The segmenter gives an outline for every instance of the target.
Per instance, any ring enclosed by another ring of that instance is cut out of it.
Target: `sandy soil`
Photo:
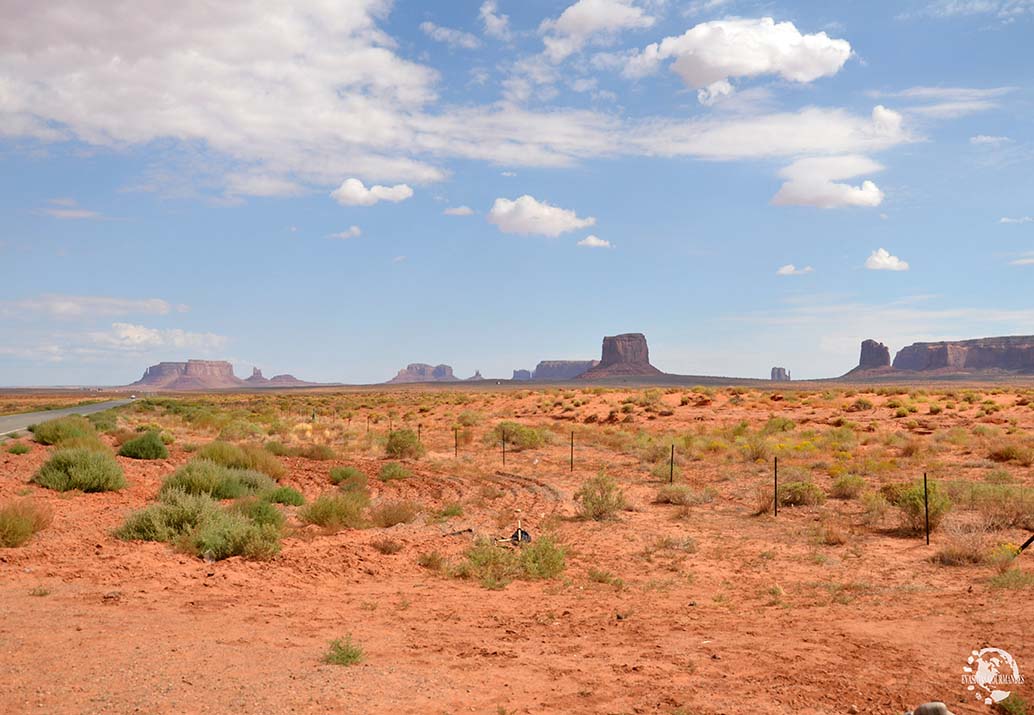
[[[1029,591],[991,588],[991,567],[943,567],[930,559],[946,535],[935,532],[932,546],[891,529],[862,526],[858,501],[829,500],[822,506],[781,509],[779,516],[753,516],[755,488],[771,480],[771,466],[725,455],[683,463],[684,482],[717,490],[717,497],[676,519],[679,507],[651,503],[659,485],[636,455],[611,449],[590,435],[620,428],[659,434],[715,429],[745,420],[756,427],[773,415],[788,416],[802,429],[829,430],[834,418],[848,416],[859,434],[904,431],[923,441],[951,427],[983,423],[1032,427],[1034,412],[1005,394],[992,397],[1006,408],[986,417],[954,412],[919,416],[909,431],[884,407],[845,416],[846,396],[788,403],[757,392],[738,405],[724,393],[680,406],[678,393],[665,395],[670,417],[635,410],[630,425],[583,424],[590,413],[601,419],[630,392],[594,395],[573,411],[540,408],[544,394],[529,392],[484,393],[471,406],[439,405],[419,417],[429,454],[411,464],[413,478],[381,485],[374,477],[383,461],[368,450],[355,450],[329,462],[285,457],[290,474],[282,480],[311,498],[332,488],[326,475],[331,465],[356,465],[370,476],[375,495],[416,499],[430,511],[462,500],[465,515],[440,523],[426,516],[409,525],[326,534],[296,521],[275,560],[203,562],[158,543],[122,542],[110,535],[128,513],[152,501],[163,478],[191,457],[179,445],[213,437],[179,424],[170,459],[144,463],[119,457],[131,486],[116,494],[58,494],[25,484],[51,450],[38,445],[20,457],[0,450],[0,504],[26,495],[51,505],[55,521],[22,548],[0,549],[0,713],[801,713],[899,713],[924,701],[942,699],[957,713],[988,713],[961,685],[962,666],[971,649],[991,645],[1006,649],[1034,679],[1034,620],[1030,616]],[[433,550],[458,559],[476,535],[507,536],[519,517],[534,537],[551,530],[568,549],[567,570],[559,580],[513,583],[499,591],[425,570],[416,557]],[[572,496],[582,482],[603,467],[622,484],[633,508],[611,522],[578,521]],[[913,479],[925,469],[977,480],[987,469],[978,445],[898,461],[885,479]],[[508,454],[505,469],[498,450],[480,440],[499,415],[549,427],[559,434],[551,447]],[[348,634],[365,649],[365,661],[351,668],[322,664],[329,641]],[[451,425],[461,409],[478,409],[487,418],[455,460]],[[848,543],[827,547],[818,534],[828,522],[843,530]],[[404,545],[397,554],[382,555],[370,543],[387,535]],[[570,473],[566,432],[577,424],[576,469]],[[1034,485],[1029,468],[1006,465],[1018,481]],[[589,570],[608,571],[620,584],[593,581]],[[790,464],[815,465],[830,456],[810,454]],[[1008,530],[994,538],[1019,543],[1026,534]],[[814,479],[827,489],[831,481],[818,467]],[[1020,567],[1030,571],[1030,554],[1023,554]]]

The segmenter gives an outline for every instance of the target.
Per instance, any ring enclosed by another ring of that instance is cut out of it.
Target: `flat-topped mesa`
[[[1004,336],[967,340],[924,343],[915,343],[900,350],[895,357],[893,367],[898,370],[915,371],[925,371],[996,370],[1026,373],[1034,373],[1034,336]]]
[[[389,380],[389,384],[422,382],[446,382],[459,381],[454,375],[452,366],[441,364],[436,366],[420,363],[413,363],[399,371],[395,377]]]
[[[528,370],[524,369],[514,369],[513,372],[513,376],[511,379],[514,381],[526,381],[532,379],[532,372]]]
[[[859,364],[857,369],[866,370],[885,368],[891,365],[890,354],[889,349],[884,344],[871,339],[866,339],[861,344]]]
[[[539,362],[532,373],[530,379],[541,380],[563,380],[574,379],[600,363],[596,360],[544,360]]]
[[[771,380],[783,382],[786,381],[791,381],[790,372],[782,367],[773,367],[771,370]]]
[[[200,360],[189,360],[185,362],[162,362],[147,368],[141,379],[129,386],[171,390],[190,390],[219,389],[242,386],[246,383],[234,375],[231,363],[224,361]]]
[[[615,336],[604,336],[600,363],[578,377],[588,379],[599,377],[663,375],[661,371],[650,364],[648,348],[645,335],[638,333],[628,333]]]

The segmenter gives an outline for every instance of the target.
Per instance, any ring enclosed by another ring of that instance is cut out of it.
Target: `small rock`
[[[857,715],[860,711],[857,705],[853,704],[849,706],[848,711],[851,715]]]

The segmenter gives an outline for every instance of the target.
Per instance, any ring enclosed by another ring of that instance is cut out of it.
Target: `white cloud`
[[[101,213],[79,207],[77,201],[71,198],[64,197],[52,199],[48,202],[50,206],[40,209],[40,213],[42,213],[58,219],[67,220],[99,219],[103,217]]]
[[[866,179],[859,187],[839,182],[840,180],[880,171],[884,168],[875,161],[859,155],[820,157],[800,159],[782,170],[779,174],[787,180],[772,199],[774,205],[812,206],[822,208],[865,207],[876,207],[882,203],[885,194],[871,181]]]
[[[51,318],[68,319],[76,319],[99,316],[113,316],[137,314],[166,315],[173,311],[186,312],[189,308],[183,305],[173,306],[165,300],[155,298],[145,299],[131,299],[100,296],[82,296],[55,294],[45,294],[38,297],[12,301],[0,302],[0,316],[9,317],[16,317],[21,314],[44,315]]]
[[[796,276],[805,275],[813,272],[814,269],[810,266],[805,266],[799,269],[793,264],[787,264],[780,267],[776,272],[777,275],[782,276]]]
[[[998,107],[1000,98],[1014,91],[1014,87],[975,88],[967,87],[940,87],[918,86],[895,92],[872,92],[872,96],[884,96],[902,98],[924,103],[908,106],[906,111],[936,119],[947,119],[956,118]]]
[[[969,142],[975,145],[987,145],[996,146],[1012,142],[1011,138],[1004,136],[982,135],[977,135],[970,137]]]
[[[516,172],[510,171],[503,171],[499,174],[504,177],[513,177],[517,176]]]
[[[485,0],[480,7],[479,14],[484,27],[485,34],[503,40],[509,40],[511,36],[509,25],[509,19],[508,15],[498,13],[498,9],[496,0]]]
[[[829,38],[825,32],[802,35],[792,22],[777,23],[771,18],[754,19],[728,19],[701,23],[679,36],[670,36],[629,56],[623,72],[627,77],[641,77],[655,72],[663,61],[674,58],[671,70],[679,75],[687,86],[699,90],[698,95],[703,102],[733,92],[729,79],[774,75],[793,82],[806,83],[836,74],[852,55],[851,45],[846,40]]]
[[[935,0],[926,5],[918,14],[946,19],[972,16],[977,15],[990,15],[995,16],[1004,21],[1010,21],[1022,15],[1034,12],[1034,0]]]
[[[883,247],[873,251],[865,263],[865,267],[870,270],[907,271],[910,267],[908,262],[902,260],[896,256],[892,255]]]
[[[472,34],[451,28],[439,26],[434,23],[429,21],[424,21],[420,26],[421,31],[429,37],[436,41],[445,43],[452,47],[458,47],[466,49],[474,49],[480,46],[480,40]]]
[[[1002,217],[999,221],[999,223],[1006,224],[1021,224],[1030,223],[1034,222],[1034,217],[1030,216],[1023,216],[1019,217]]]
[[[1021,266],[1034,265],[1034,254],[1028,253],[1021,257],[1010,261],[1010,265]]]
[[[157,329],[134,324],[117,322],[112,324],[110,331],[89,333],[88,337],[94,344],[108,349],[140,352],[164,348],[189,349],[208,351],[222,349],[227,343],[227,337],[210,333],[195,333],[177,329]]]
[[[347,229],[341,232],[329,235],[328,238],[346,240],[360,237],[362,234],[360,227],[356,225],[352,225]]]
[[[455,216],[468,216],[475,213],[473,209],[467,206],[463,205],[461,206],[446,208],[443,212],[444,215]]]
[[[414,194],[411,187],[405,184],[399,184],[392,187],[377,185],[367,188],[360,179],[350,178],[342,183],[340,187],[331,193],[331,197],[341,205],[350,206],[371,206],[381,201],[398,202],[408,199]]]
[[[540,202],[530,195],[524,195],[514,200],[497,198],[488,214],[488,221],[496,225],[502,232],[527,235],[534,234],[555,237],[563,233],[591,226],[597,222],[593,217],[579,218],[574,211],[556,207],[544,202]]]
[[[595,235],[589,235],[576,243],[579,246],[593,248],[608,248],[612,247],[609,241],[599,238]]]
[[[649,28],[656,20],[647,14],[631,0],[578,0],[555,19],[547,19],[540,24],[539,30],[544,36],[545,54],[552,62],[556,63],[581,50],[585,44],[598,38],[611,39],[621,30]]]

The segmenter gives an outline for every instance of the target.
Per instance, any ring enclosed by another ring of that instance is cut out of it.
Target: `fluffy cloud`
[[[717,95],[727,95],[733,91],[729,79],[774,75],[793,82],[805,83],[836,74],[852,55],[851,45],[846,40],[830,38],[823,32],[802,35],[792,22],[777,23],[772,18],[732,19],[700,23],[682,35],[668,37],[630,56],[623,72],[628,77],[641,77],[655,72],[664,61],[674,58],[671,68],[689,87],[699,90],[698,95],[702,102],[712,100]]]
[[[399,184],[392,187],[377,185],[367,188],[360,179],[350,178],[342,183],[340,187],[331,193],[331,197],[340,204],[346,206],[371,206],[381,201],[400,202],[410,198],[413,194],[412,188],[405,184]]]
[[[865,263],[865,267],[870,270],[907,271],[910,267],[908,262],[902,260],[896,256],[892,255],[883,247],[873,251]]]
[[[90,340],[97,345],[107,349],[141,352],[163,348],[193,349],[205,352],[222,349],[227,343],[227,337],[210,333],[195,333],[177,329],[157,329],[134,324],[117,322],[113,323],[109,331],[89,333]]]
[[[782,276],[796,276],[805,275],[813,272],[813,268],[809,265],[799,269],[793,264],[787,264],[780,267],[776,272],[777,275]]]
[[[534,234],[555,237],[563,233],[591,226],[597,222],[593,217],[579,218],[574,211],[557,207],[544,202],[540,202],[530,195],[524,195],[514,200],[497,198],[488,214],[488,221],[496,225],[502,232],[527,235]]]
[[[357,238],[361,236],[362,232],[359,226],[353,225],[347,229],[338,233],[332,234],[327,237],[334,239],[347,240],[353,238]]]
[[[1022,216],[1020,217],[1002,217],[999,221],[999,223],[1006,224],[1022,224],[1034,222],[1034,217],[1028,216]]]
[[[498,9],[496,0],[485,0],[480,7],[479,15],[484,27],[485,34],[503,40],[509,40],[511,36],[509,25],[509,19],[508,15],[498,13]]]
[[[456,216],[468,216],[474,214],[474,209],[464,205],[462,206],[447,208],[443,211],[443,215]]]
[[[987,145],[996,146],[1012,142],[1011,138],[1004,136],[982,135],[977,135],[970,137],[969,142],[975,145]]]
[[[611,246],[610,242],[606,240],[598,238],[596,235],[590,235],[577,242],[578,246],[593,248],[610,248]]]
[[[0,302],[0,316],[13,317],[20,315],[43,315],[51,318],[70,319],[138,314],[165,315],[173,311],[184,312],[188,310],[186,305],[173,306],[164,300],[155,298],[145,299],[130,299],[101,296],[81,296],[54,294],[45,294],[38,297],[12,301]]]
[[[585,44],[597,37],[610,38],[622,30],[649,28],[656,22],[631,0],[577,0],[557,18],[543,21],[539,29],[544,35],[545,54],[553,63],[561,62],[573,53],[580,51]]]
[[[480,46],[480,40],[475,36],[469,33],[450,28],[439,26],[434,23],[429,21],[424,21],[420,26],[421,31],[433,40],[447,44],[452,47],[458,47],[466,49],[474,49]]]
[[[774,205],[812,206],[822,208],[863,207],[875,207],[882,203],[885,194],[871,181],[866,180],[859,187],[839,182],[840,180],[880,171],[884,167],[866,157],[855,155],[808,158],[796,161],[781,171],[780,175],[787,180],[772,199]]]

